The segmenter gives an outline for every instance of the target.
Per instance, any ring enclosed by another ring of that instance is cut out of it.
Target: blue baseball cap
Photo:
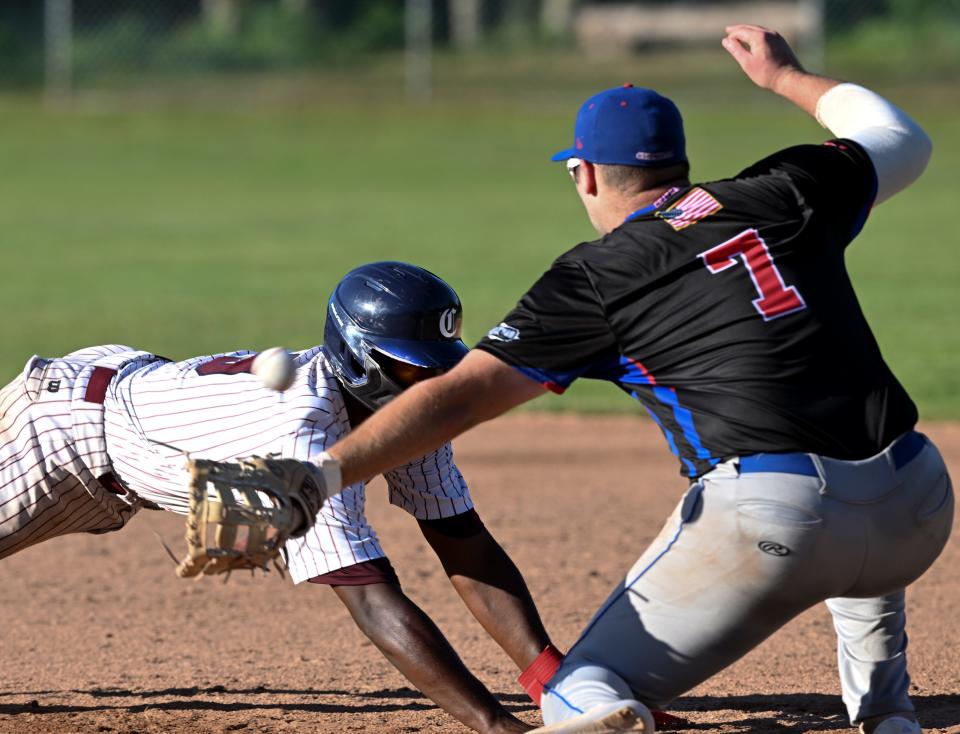
[[[575,125],[574,145],[553,155],[551,160],[556,161],[578,158],[594,163],[652,167],[666,166],[686,161],[685,139],[681,114],[674,102],[650,89],[636,87],[629,83],[622,86],[602,91],[586,100],[579,110]]]

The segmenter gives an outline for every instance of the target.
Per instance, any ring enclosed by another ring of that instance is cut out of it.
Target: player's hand
[[[759,26],[744,24],[726,26],[726,35],[721,44],[735,59],[749,78],[759,87],[777,92],[788,78],[795,72],[803,72],[803,68],[785,39],[778,32]]]

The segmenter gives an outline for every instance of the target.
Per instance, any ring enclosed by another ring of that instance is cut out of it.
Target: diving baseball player
[[[844,266],[844,253],[875,207],[907,187],[923,172],[931,152],[931,141],[909,116],[869,89],[806,73],[780,35],[754,25],[729,26],[723,44],[753,82],[784,97],[818,119],[835,137],[820,145],[800,145],[776,152],[728,179],[691,185],[682,122],[677,106],[652,90],[627,85],[595,94],[579,108],[572,147],[553,156],[564,163],[600,239],[579,245],[559,257],[512,311],[454,370],[410,390],[326,453],[324,462],[339,462],[344,481],[353,482],[382,470],[549,390],[561,392],[578,377],[609,380],[640,402],[659,426],[692,484],[657,538],[625,574],[546,685],[542,706],[546,733],[653,731],[648,707],[666,704],[738,659],[803,610],[825,600],[835,622],[841,688],[850,719],[866,734],[916,734],[920,731],[908,693],[904,589],[935,561],[952,530],[953,491],[944,461],[930,440],[916,431],[917,409],[886,364],[861,310]]]
[[[322,452],[408,386],[454,366],[468,350],[460,339],[461,305],[455,292],[435,274],[405,263],[385,262],[360,266],[343,277],[329,300],[323,345],[295,354],[295,383],[283,394],[266,389],[250,372],[255,353],[238,352],[174,362],[120,345],[85,349],[58,359],[31,358],[21,375],[0,392],[0,558],[50,538],[72,532],[102,533],[118,529],[143,506],[186,513],[187,499],[182,452],[219,462],[251,454],[309,459]],[[326,501],[307,535],[286,542],[287,563],[294,581],[330,585],[348,608],[360,628],[410,681],[462,723],[480,732],[521,732],[531,728],[508,713],[465,667],[437,627],[401,590],[400,582],[364,512],[364,482],[357,481]],[[556,671],[561,656],[551,645],[520,572],[483,525],[447,444],[385,472],[391,502],[414,516],[470,611],[522,670],[536,663],[521,682],[539,699],[535,670]]]

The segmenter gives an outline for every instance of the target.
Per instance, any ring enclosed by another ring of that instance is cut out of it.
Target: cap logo
[[[457,329],[456,316],[456,308],[448,308],[441,313],[439,324],[440,333],[445,337],[450,338],[456,336]]]
[[[641,151],[636,153],[635,156],[637,160],[646,161],[656,161],[668,159],[674,157],[676,151],[672,150],[663,152],[655,153]]]

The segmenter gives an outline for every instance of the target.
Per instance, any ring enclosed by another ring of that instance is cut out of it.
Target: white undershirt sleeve
[[[878,191],[875,204],[879,204],[910,185],[923,173],[931,156],[932,142],[921,127],[904,112],[879,95],[859,85],[844,83],[831,88],[818,100],[815,119],[836,136],[854,140],[865,149],[875,168],[878,181]]]

